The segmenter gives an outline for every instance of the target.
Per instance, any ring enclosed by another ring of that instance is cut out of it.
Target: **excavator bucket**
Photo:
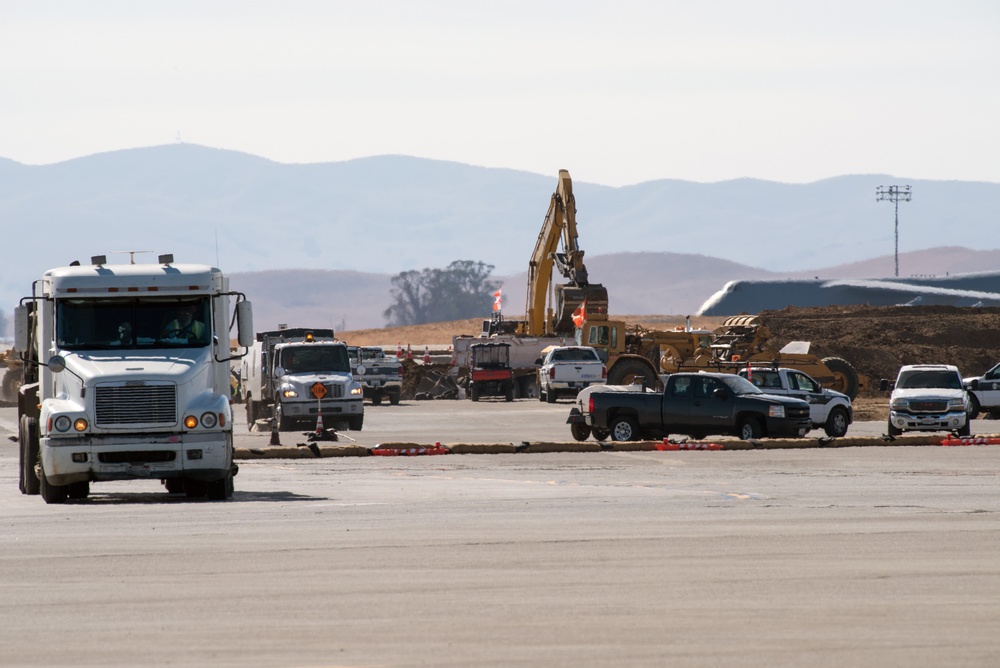
[[[590,284],[582,287],[567,285],[555,285],[557,307],[554,314],[553,331],[557,334],[564,334],[571,335],[576,330],[573,321],[573,314],[586,299],[586,311],[588,320],[607,320],[608,306],[609,301],[607,288],[600,284]]]

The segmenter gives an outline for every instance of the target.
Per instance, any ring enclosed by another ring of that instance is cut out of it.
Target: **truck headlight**
[[[69,430],[72,424],[72,420],[68,416],[64,415],[60,415],[54,419],[54,427],[57,431],[61,432],[65,432]]]
[[[88,421],[84,418],[77,418],[74,423],[74,429],[78,432],[82,432],[86,430],[89,426]]]
[[[218,421],[218,419],[214,413],[210,412],[202,413],[200,420],[201,424],[204,428],[210,429],[215,427]]]
[[[293,398],[298,397],[298,392],[294,389],[285,389],[281,391],[281,396],[284,398]]]
[[[965,410],[965,403],[964,399],[960,398],[954,398],[949,400],[948,406],[949,410]]]
[[[785,407],[782,405],[771,405],[769,408],[769,416],[776,418],[785,418]]]
[[[890,406],[891,410],[896,411],[908,411],[908,401],[904,399],[895,399],[891,401]]]
[[[353,387],[350,392],[352,396],[358,396],[363,395],[363,389],[360,387]]]

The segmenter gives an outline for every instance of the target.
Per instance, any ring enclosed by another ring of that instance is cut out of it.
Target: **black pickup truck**
[[[695,439],[702,439],[709,435],[735,435],[745,440],[766,437],[802,437],[812,428],[809,404],[799,399],[769,395],[745,379],[733,374],[696,372],[668,375],[663,393],[647,391],[623,391],[619,388],[599,389],[582,393],[568,420],[575,439],[584,441],[591,433],[600,441],[610,436],[615,441],[638,440],[644,438],[662,438],[672,434],[686,434]]]

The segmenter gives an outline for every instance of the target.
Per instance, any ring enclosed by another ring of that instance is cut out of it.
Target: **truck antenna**
[[[151,253],[154,251],[142,250],[129,250],[125,251],[110,251],[113,253],[119,254],[123,254],[128,253],[130,256],[130,260],[129,264],[134,265],[135,263],[134,256],[138,253]]]

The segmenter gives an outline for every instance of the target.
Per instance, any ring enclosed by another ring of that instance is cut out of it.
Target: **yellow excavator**
[[[590,282],[577,232],[576,205],[569,171],[560,169],[556,190],[553,194],[529,263],[525,319],[521,321],[495,321],[491,331],[527,337],[539,337],[539,345],[545,343],[545,337],[573,338],[578,344],[594,347],[608,365],[608,384],[627,384],[642,378],[647,385],[657,386],[661,374],[702,369],[735,373],[749,363],[795,367],[812,376],[823,385],[854,397],[866,383],[847,362],[839,358],[821,359],[805,350],[775,350],[768,341],[769,332],[756,317],[734,317],[715,331],[693,328],[690,324],[670,330],[652,330],[608,318],[608,291],[602,284]],[[553,284],[555,269],[568,281],[564,284]]]

